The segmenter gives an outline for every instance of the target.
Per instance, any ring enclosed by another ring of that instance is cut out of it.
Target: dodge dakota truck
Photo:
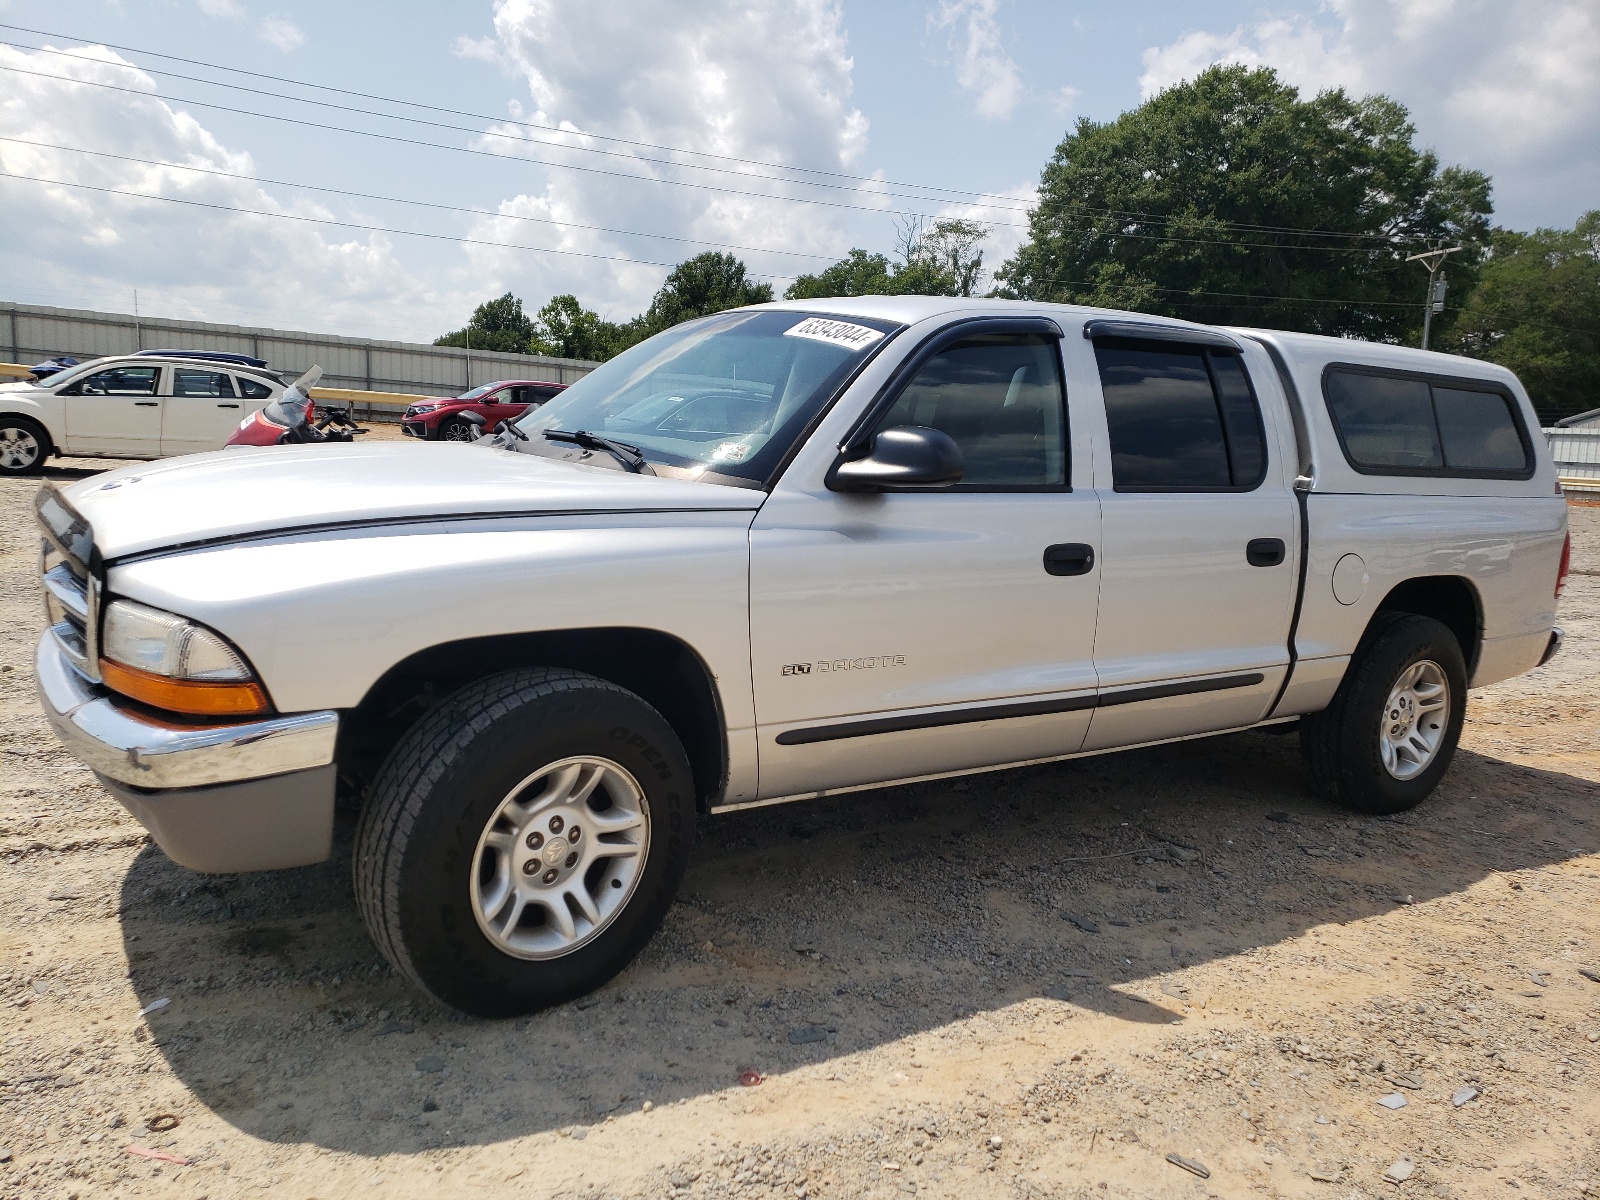
[[[474,443],[286,447],[200,455],[119,469],[39,493],[48,628],[36,649],[42,704],[60,736],[176,862],[206,873],[289,868],[328,858],[337,808],[360,809],[353,847],[356,898],[376,944],[401,973],[443,1001],[479,1015],[519,1014],[590,990],[624,967],[659,926],[685,868],[696,819],[734,809],[1296,722],[1311,783],[1332,801],[1377,814],[1415,807],[1449,769],[1471,688],[1536,668],[1560,647],[1553,616],[1567,558],[1565,503],[1527,396],[1512,373],[1490,364],[1392,346],[1018,301],[877,297],[756,305],[683,324],[628,350],[525,417]]]

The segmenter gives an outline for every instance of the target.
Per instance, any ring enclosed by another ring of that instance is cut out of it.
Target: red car
[[[540,406],[566,388],[565,384],[537,381],[500,381],[477,387],[458,397],[420,402],[407,407],[400,424],[405,435],[430,440],[474,441],[481,432],[461,416],[471,411],[480,414],[486,421],[482,432],[491,432],[500,421],[519,417],[530,408]]]

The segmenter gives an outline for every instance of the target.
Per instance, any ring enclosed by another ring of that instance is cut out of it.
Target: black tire
[[[407,732],[380,768],[362,812],[354,852],[354,886],[359,907],[374,941],[396,969],[444,1003],[478,1016],[503,1017],[523,1014],[591,992],[623,969],[658,930],[688,863],[696,811],[692,773],[678,738],[658,712],[630,691],[570,669],[518,669],[489,677],[462,688]],[[560,957],[518,958],[490,940],[476,918],[470,894],[480,839],[507,797],[543,766],[576,756],[597,756],[626,769],[641,790],[648,813],[648,845],[634,883],[609,923]]]
[[[457,442],[475,442],[481,435],[481,431],[470,423],[459,418],[452,418],[442,423],[439,427],[437,440]]]
[[[1324,711],[1301,718],[1301,745],[1315,787],[1327,798],[1368,814],[1392,814],[1415,808],[1434,790],[1453,759],[1464,720],[1468,680],[1461,646],[1449,628],[1433,619],[1406,613],[1379,613],[1369,627],[1331,704]],[[1385,766],[1380,737],[1386,716],[1385,707],[1397,682],[1411,666],[1430,661],[1442,669],[1448,696],[1448,710],[1437,746],[1426,766],[1411,778],[1399,778]]]
[[[27,417],[7,414],[0,417],[0,476],[23,476],[37,474],[42,471],[46,460],[54,450],[49,434],[39,423]]]

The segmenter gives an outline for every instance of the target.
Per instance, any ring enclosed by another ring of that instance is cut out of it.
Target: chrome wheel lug
[[[542,878],[542,882],[547,885],[554,883],[557,879],[560,873],[554,867],[545,872]]]
[[[570,869],[577,863],[579,855],[575,852],[571,852],[567,857],[565,861],[565,868]]]
[[[531,859],[523,864],[522,870],[524,874],[531,875],[536,874],[539,870],[541,865],[538,860]]]
[[[534,830],[527,835],[525,843],[528,849],[536,851],[541,848],[544,842],[544,838],[542,834]]]
[[[579,840],[582,832],[580,827],[573,825],[568,830],[566,836],[569,843],[576,844]]]
[[[563,819],[559,814],[551,817],[548,823],[548,827],[553,834],[559,834],[562,830],[565,824]]]

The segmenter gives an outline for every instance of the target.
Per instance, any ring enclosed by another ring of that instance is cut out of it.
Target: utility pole
[[[1446,282],[1440,273],[1448,256],[1461,250],[1461,246],[1443,247],[1409,256],[1407,262],[1420,261],[1429,271],[1428,287],[1424,313],[1424,322],[1421,343],[1422,350],[1428,350],[1433,314],[1443,311],[1446,286]]]

